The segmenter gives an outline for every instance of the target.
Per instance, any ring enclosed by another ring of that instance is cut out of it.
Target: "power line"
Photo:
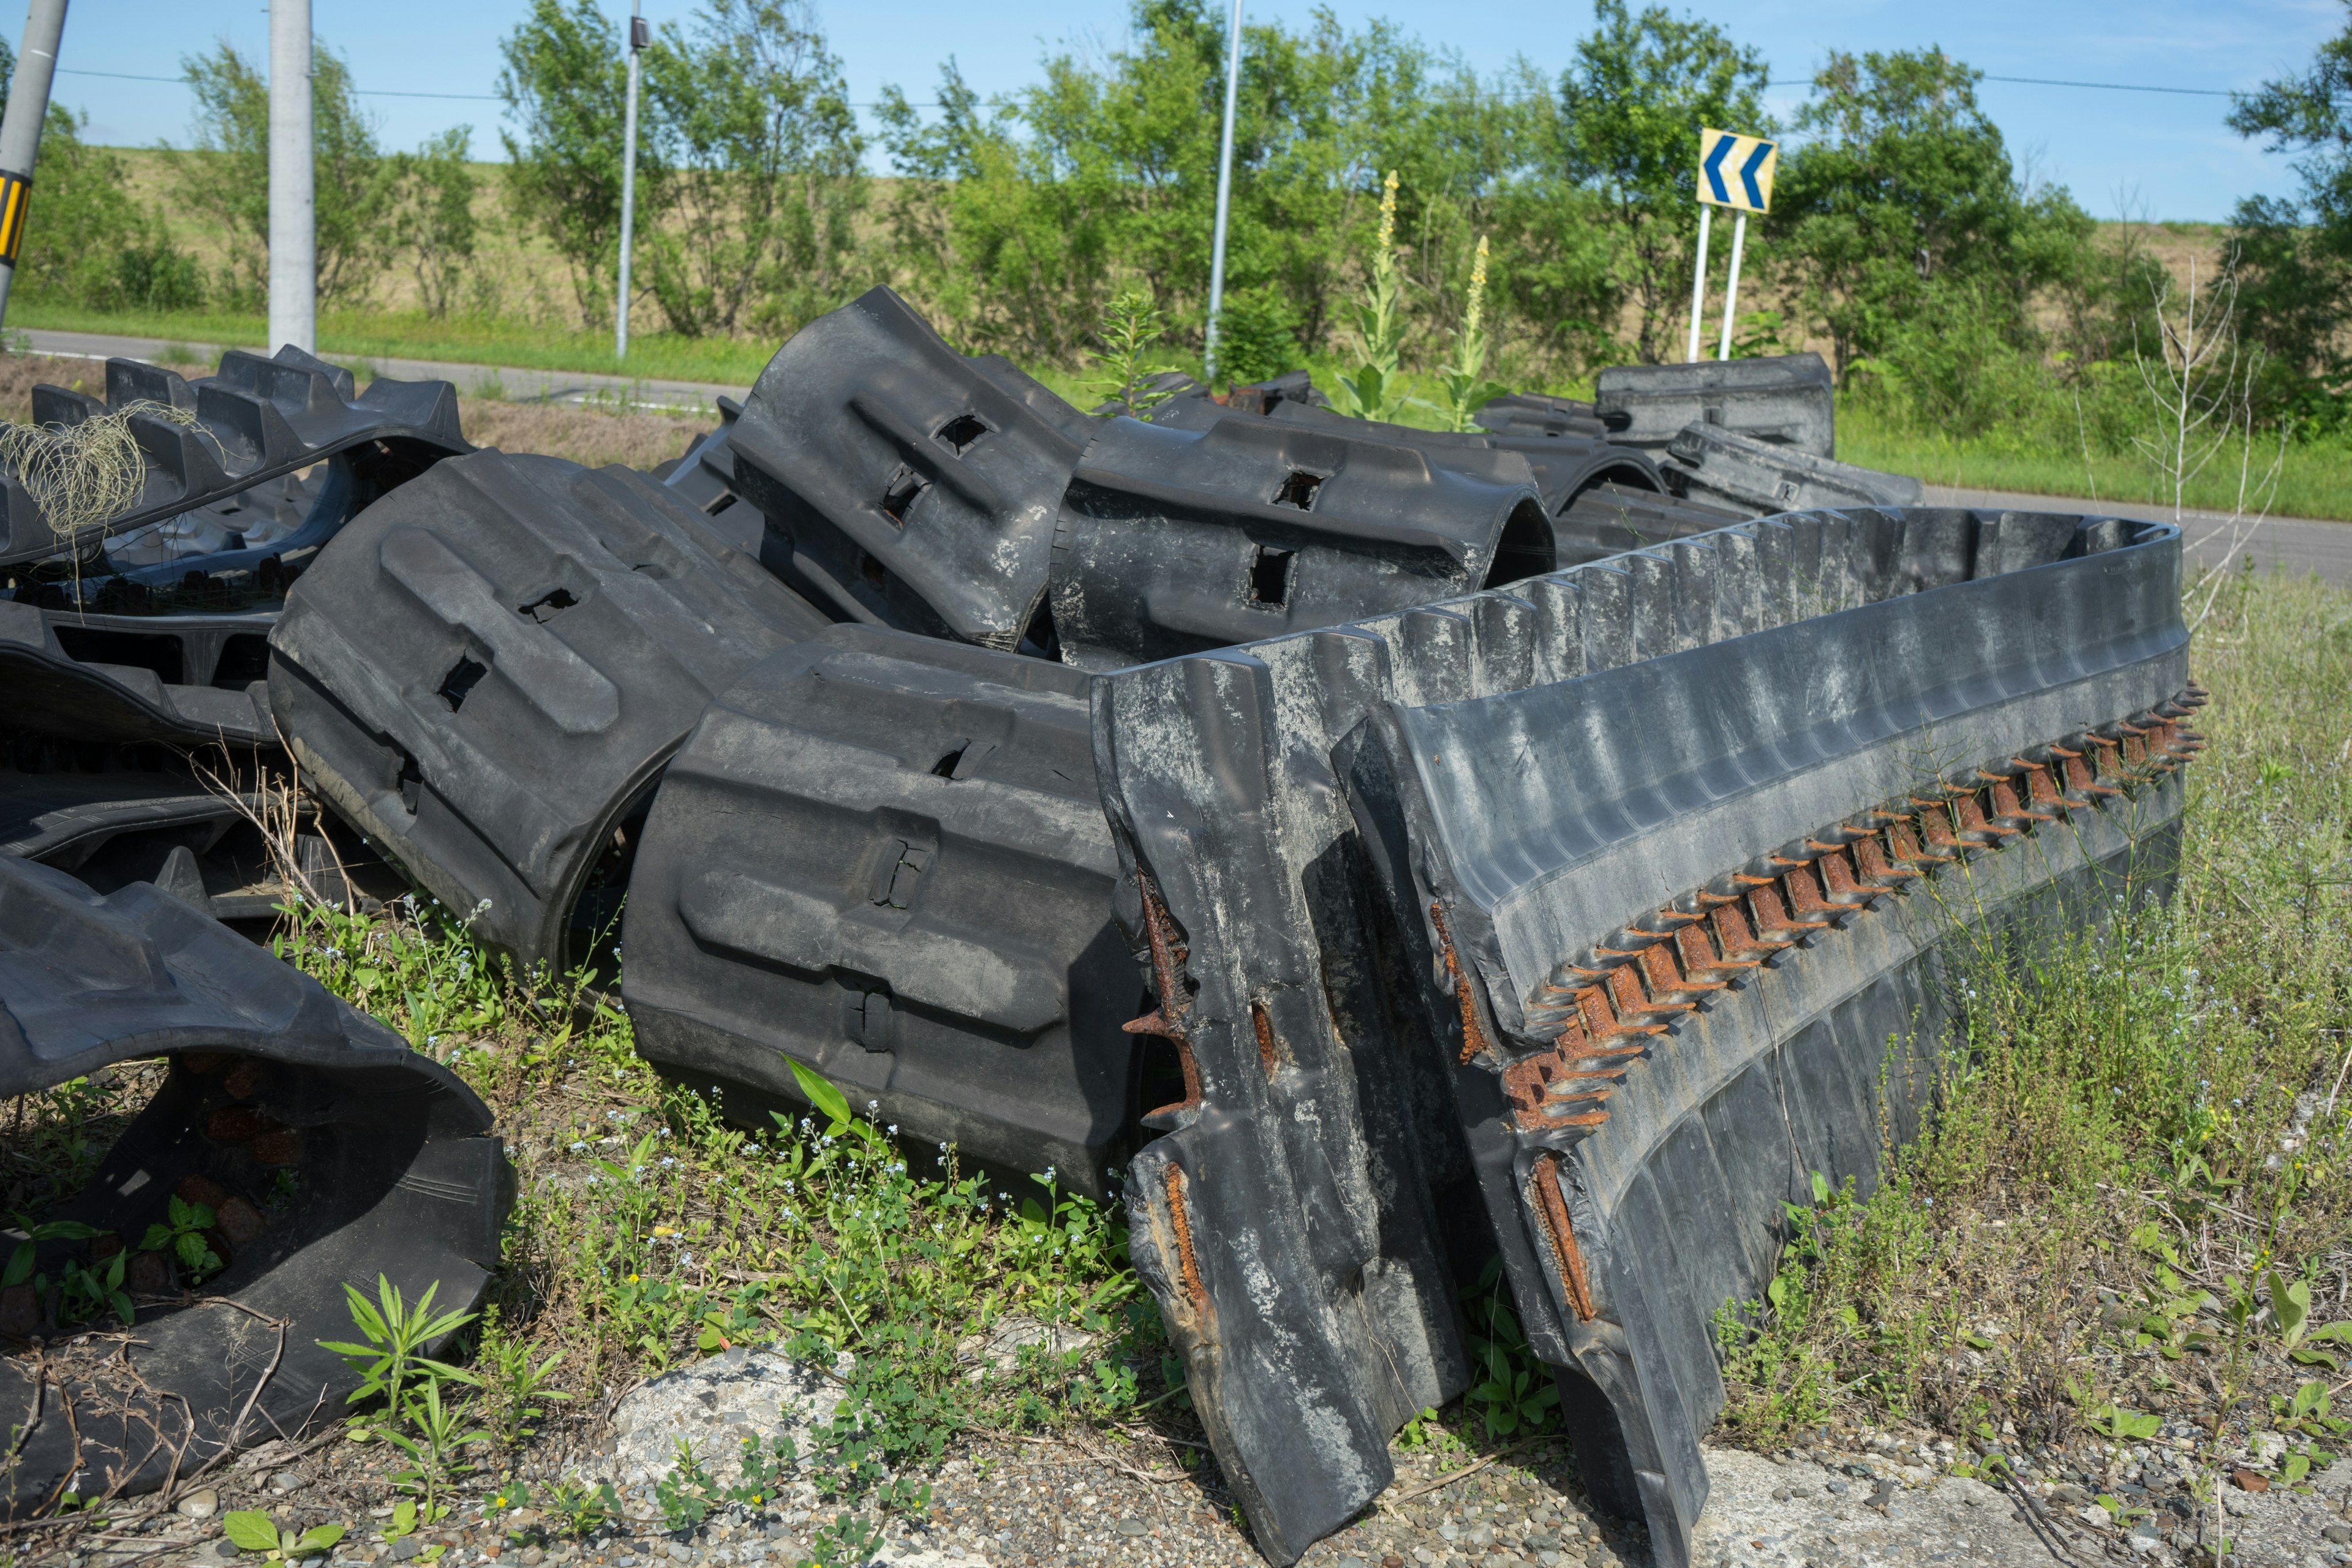
[[[2146,92],[2182,95],[2229,97],[2241,96],[2237,90],[2188,88],[2146,84],[2123,84],[1981,74],[1979,78],[1983,81],[2074,89]],[[1811,78],[1798,80],[1767,81],[1765,88],[1812,88],[1815,84]]]
[[[353,89],[356,95],[478,101],[503,101],[494,95],[481,95]],[[58,73],[186,86],[184,78],[82,69],[59,67]]]

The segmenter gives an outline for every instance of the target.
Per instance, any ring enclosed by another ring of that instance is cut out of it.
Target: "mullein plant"
[[[1402,287],[1393,245],[1399,174],[1391,170],[1384,180],[1377,244],[1370,259],[1370,276],[1356,328],[1364,363],[1352,374],[1341,376],[1336,383],[1334,405],[1342,415],[1377,420],[1392,420],[1406,400],[1404,381],[1398,365],[1403,332],[1401,308]]]
[[[1454,361],[1445,368],[1442,377],[1448,429],[1458,433],[1474,430],[1472,413],[1507,389],[1484,377],[1490,349],[1483,321],[1489,249],[1487,237],[1481,235],[1476,248],[1464,323],[1456,336]]]

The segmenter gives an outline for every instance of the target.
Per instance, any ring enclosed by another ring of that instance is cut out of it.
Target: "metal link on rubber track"
[[[1455,1292],[1496,1255],[1533,1350],[1555,1370],[1564,1418],[1597,1503],[1646,1521],[1660,1563],[1680,1568],[1707,1488],[1696,1441],[1722,1405],[1713,1318],[1761,1290],[1811,1173],[1871,1185],[1882,1150],[1919,1130],[1942,1038],[1958,1026],[1953,969],[1981,939],[2026,947],[2168,886],[2196,692],[2187,682],[2176,530],[2113,520],[1919,509],[1804,513],[1738,524],[1444,604],[1097,677],[1096,769],[1133,900],[1125,915],[1158,1005],[1129,1030],[1167,1042],[1185,1093],[1150,1113],[1128,1186],[1133,1262],[1162,1307],[1210,1441],[1266,1556],[1286,1563],[1351,1518],[1391,1479],[1387,1441],[1403,1421],[1468,1385]]]
[[[1558,964],[1529,1013],[1530,1022],[1559,1028],[1551,1050],[1521,1056],[1497,1055],[1517,1124],[1525,1131],[1591,1128],[1607,1121],[1606,1100],[1673,1020],[1817,932],[1840,930],[1940,866],[2007,847],[2037,826],[2144,787],[2184,766],[2206,743],[2184,721],[2208,696],[2193,686],[2158,708],[1944,778],[1929,792],[1898,797],[1759,858],[1626,924],[1603,946],[1590,947]],[[1460,972],[1450,945],[1444,955],[1450,975]]]

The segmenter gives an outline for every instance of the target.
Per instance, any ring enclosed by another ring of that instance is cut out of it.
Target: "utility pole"
[[[1242,46],[1242,0],[1234,0],[1230,30],[1230,45],[1213,227],[1212,268],[1204,350],[1204,378],[1213,384],[1224,274],[1238,77]]]
[[[0,319],[4,317],[26,225],[37,150],[50,93],[57,53],[67,10],[67,0],[32,0],[4,117],[0,115]]]
[[[615,340],[615,361],[625,360],[631,294],[631,270],[634,222],[634,193],[640,82],[640,54],[649,42],[649,26],[641,15],[642,0],[635,0],[629,26],[618,285]]]
[[[273,347],[290,344],[307,353],[316,353],[316,254],[313,126],[312,43],[310,0],[270,0],[268,193],[268,342]]]

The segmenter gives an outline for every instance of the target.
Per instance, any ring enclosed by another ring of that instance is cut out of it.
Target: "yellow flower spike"
[[[1482,235],[1477,244],[1469,291],[1466,317],[1465,336],[1474,337],[1480,331],[1483,319],[1483,298],[1487,279],[1489,249],[1488,237]]]
[[[1383,186],[1384,193],[1381,207],[1381,219],[1379,233],[1379,248],[1384,254],[1392,247],[1398,189],[1400,184],[1399,174],[1392,169],[1386,176]]]

